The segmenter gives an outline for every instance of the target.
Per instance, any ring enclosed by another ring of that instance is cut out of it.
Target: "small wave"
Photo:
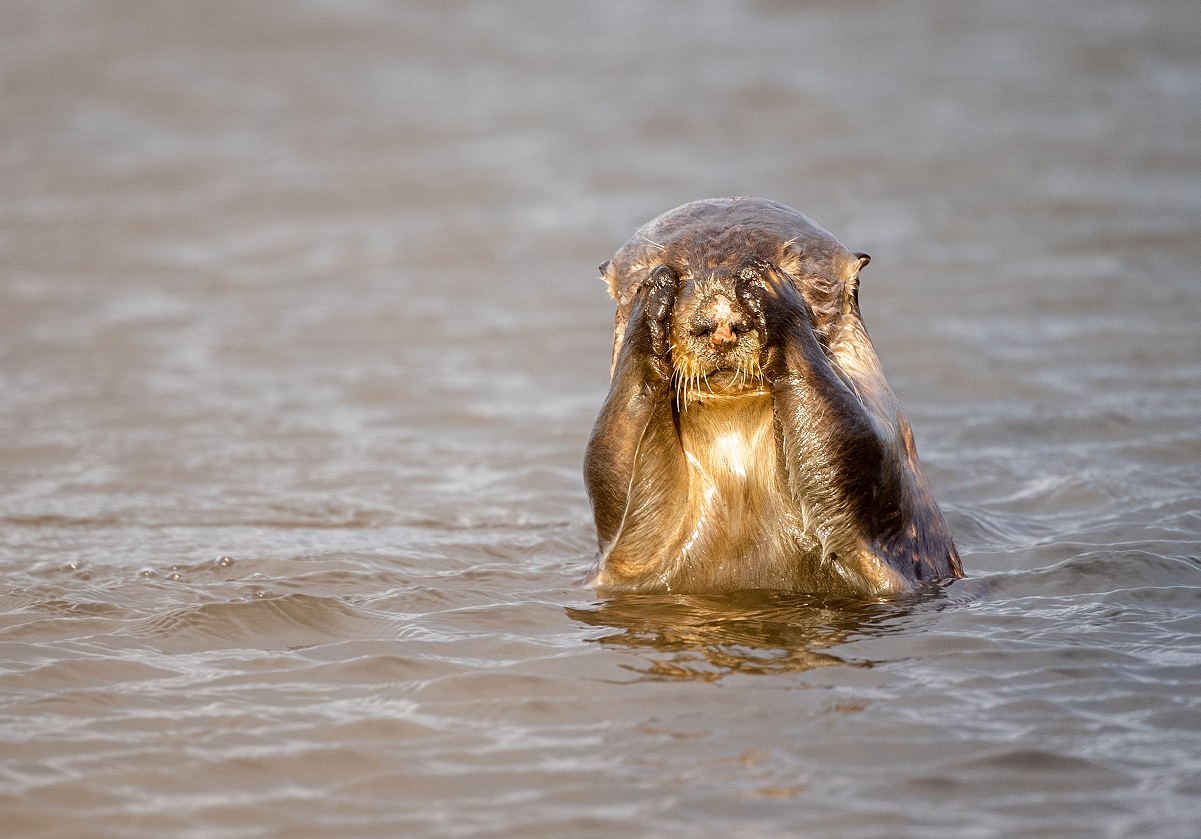
[[[1164,556],[1140,549],[1117,549],[1080,546],[1083,550],[1077,555],[1048,567],[989,575],[968,581],[958,589],[972,588],[979,595],[990,599],[1015,598],[1026,596],[1055,596],[1122,592],[1144,589],[1163,589],[1180,587],[1201,591],[1201,562],[1191,558]]]
[[[955,762],[936,774],[914,777],[906,781],[905,786],[919,795],[931,793],[942,794],[953,790],[963,795],[992,797],[1034,792],[1045,794],[1054,790],[1069,792],[1081,789],[1117,789],[1130,785],[1130,776],[1093,760],[1041,749],[1017,748],[1000,750],[993,754]]]
[[[146,636],[170,652],[215,649],[291,650],[375,634],[374,618],[339,599],[301,594],[289,594],[277,597],[222,603],[212,603],[175,610],[143,620],[130,630],[131,634]]]

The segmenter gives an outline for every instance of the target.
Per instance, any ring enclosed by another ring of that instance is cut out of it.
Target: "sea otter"
[[[910,427],[889,388],[859,312],[859,273],[870,257],[850,251],[799,211],[757,197],[692,201],[645,224],[600,270],[617,305],[610,388],[586,449],[585,478],[598,533],[599,553],[590,578],[601,594],[664,592],[694,594],[764,589],[885,597],[911,592],[931,580],[962,577],[960,561],[946,522],[919,464]]]

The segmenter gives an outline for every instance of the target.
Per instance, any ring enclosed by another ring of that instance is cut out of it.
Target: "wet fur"
[[[602,270],[617,304],[611,388],[587,448],[585,475],[598,529],[599,555],[593,578],[600,591],[717,592],[759,588],[880,595],[900,594],[927,580],[961,576],[958,555],[917,460],[909,427],[887,385],[858,310],[858,271],[866,262],[795,210],[759,199],[723,199],[686,204],[643,227]],[[730,353],[718,360],[690,330],[706,301],[716,292],[731,296],[752,324]]]

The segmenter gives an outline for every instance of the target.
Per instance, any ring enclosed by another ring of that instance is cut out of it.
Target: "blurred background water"
[[[0,833],[23,837],[554,837],[1194,837],[1201,820],[1201,4],[1134,0],[622,3],[486,2],[86,2],[9,0],[0,13]],[[862,281],[865,316],[970,572],[935,601],[864,605],[779,593],[599,601],[579,583],[595,545],[580,469],[583,445],[607,386],[612,309],[595,270],[640,223],[688,199],[757,194],[796,206],[873,260]]]

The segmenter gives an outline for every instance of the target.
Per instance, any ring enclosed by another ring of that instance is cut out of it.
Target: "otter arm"
[[[606,571],[626,578],[646,572],[680,526],[687,497],[687,468],[672,411],[671,367],[666,340],[666,322],[674,299],[674,278],[643,289],[634,305],[616,364],[609,393],[594,427],[585,455],[585,479],[597,526],[600,554],[606,563]]]
[[[787,484],[802,513],[806,526],[822,544],[822,560],[854,587],[867,593],[883,594],[909,590],[913,587],[906,569],[893,567],[884,548],[901,533],[907,485],[903,468],[886,433],[834,371],[810,325],[809,313],[803,298],[789,287],[773,283],[766,296],[768,347],[764,372],[770,383],[779,456],[787,471]]]

